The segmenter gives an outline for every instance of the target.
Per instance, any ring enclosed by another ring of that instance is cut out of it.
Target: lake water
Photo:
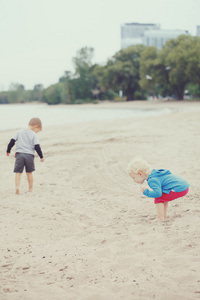
[[[69,105],[55,106],[49,106],[45,104],[15,104],[11,105],[4,104],[0,106],[0,131],[5,130],[22,128],[26,127],[29,121],[33,117],[38,117],[42,120],[43,126],[59,125],[63,124],[72,123],[86,122],[96,120],[101,120],[118,119],[154,115],[167,114],[171,112],[171,110],[167,108],[161,109],[150,110],[146,110],[130,108],[121,108],[117,107],[109,108],[103,108],[97,105],[91,108],[83,105],[67,106]]]

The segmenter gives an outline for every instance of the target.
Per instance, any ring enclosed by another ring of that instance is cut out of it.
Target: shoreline
[[[192,102],[186,101],[182,102],[176,101],[169,101],[165,102],[157,101],[141,101],[119,102],[104,101],[98,104],[68,105],[61,105],[49,106],[45,104],[18,104],[18,109],[22,108],[21,116],[19,111],[11,110],[15,104],[8,105],[8,110],[4,110],[4,115],[1,116],[0,129],[1,132],[18,130],[24,127],[33,114],[41,119],[45,128],[51,126],[68,125],[72,123],[79,124],[97,120],[97,121],[114,120],[144,117],[174,113],[181,110],[200,110],[200,102]],[[10,114],[11,118],[10,125],[6,127],[6,114]],[[32,106],[32,112],[28,109]],[[17,118],[15,117],[17,112]],[[53,120],[55,124],[53,125]]]

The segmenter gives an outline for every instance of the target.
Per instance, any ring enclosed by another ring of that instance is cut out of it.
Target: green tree
[[[191,50],[193,46],[193,37],[185,35],[182,35],[177,38],[169,40],[164,46],[160,52],[159,56],[160,60],[163,64],[165,66],[169,68],[169,72],[168,78],[170,86],[172,91],[176,96],[177,100],[182,100],[184,96],[184,92],[186,85],[191,81],[192,71],[187,68],[188,64],[192,52]]]
[[[188,59],[187,68],[186,70],[191,79],[191,83],[193,83],[194,84],[189,86],[191,87],[189,88],[193,94],[200,97],[200,37],[193,37],[192,40],[192,44],[190,50],[190,55]]]
[[[60,104],[62,101],[61,93],[62,89],[62,85],[59,83],[50,86],[43,91],[42,101],[50,105]]]
[[[144,50],[141,56],[140,73],[141,78],[140,83],[141,87],[146,90],[150,94],[162,94],[163,96],[170,95],[175,95],[178,100],[184,99],[184,91],[189,83],[200,83],[200,39],[196,37],[186,36],[188,35],[182,35],[175,39],[169,40],[161,50],[157,50],[157,49],[153,47],[149,47]]]
[[[74,98],[79,99],[85,99],[92,98],[92,92],[94,80],[92,73],[93,67],[92,63],[92,59],[94,55],[94,49],[90,47],[85,47],[77,51],[77,56],[73,58],[74,68],[75,66],[75,72],[73,80],[72,78],[72,83],[75,87],[75,89],[73,89],[74,97]]]
[[[187,84],[185,92],[185,95],[196,99],[199,98],[199,84],[190,83],[188,84]]]
[[[65,71],[65,74],[61,77],[59,79],[59,83],[61,83],[62,89],[62,96],[61,94],[62,99],[62,103],[69,104],[73,102],[72,92],[71,90],[72,88],[71,83],[73,76],[71,72],[69,71]]]
[[[31,100],[34,101],[41,101],[44,89],[43,85],[41,84],[36,84],[33,89],[31,95]]]
[[[16,83],[12,83],[9,88],[8,97],[8,102],[11,103],[21,103],[25,102],[26,99],[25,94],[25,89],[24,85]]]
[[[135,100],[135,94],[141,92],[139,83],[140,77],[139,71],[140,65],[140,59],[141,55],[145,48],[145,46],[141,45],[133,46],[126,48],[128,49],[123,49],[116,53],[111,60],[109,60],[106,66],[106,84],[115,91],[123,90],[124,95],[127,97],[127,100]]]
[[[96,92],[96,98],[100,100],[114,100],[117,96],[118,98],[118,89],[116,92],[112,90],[108,82],[107,81],[107,73],[106,66],[99,65],[95,65],[92,72],[94,82],[93,87],[94,90],[92,91]],[[95,96],[95,93],[94,94]]]
[[[5,104],[9,103],[8,100],[8,92],[0,92],[0,104]]]
[[[156,94],[157,72],[157,61],[158,51],[156,47],[148,47],[142,52],[141,56],[140,65],[140,71],[139,69],[140,75],[140,85],[143,90],[148,91],[149,94],[154,95]]]
[[[92,92],[94,85],[94,81],[93,70],[94,66],[92,64],[92,60],[94,53],[94,48],[84,47],[77,51],[76,55],[73,59],[74,69],[75,67],[75,73],[73,74],[67,70],[65,73],[59,80],[63,87],[62,100],[63,103],[74,103],[87,101],[93,98]]]
[[[169,67],[165,66],[165,62],[163,61],[159,55],[160,51],[155,47],[147,47],[142,53],[141,57],[140,68],[140,85],[142,89],[146,91],[146,93],[153,96],[157,96],[160,94],[164,96],[171,94],[171,90],[169,82]]]

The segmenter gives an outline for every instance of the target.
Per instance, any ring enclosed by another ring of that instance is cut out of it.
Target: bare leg
[[[156,204],[157,214],[157,218],[160,220],[164,220],[164,203],[158,203]]]
[[[27,173],[26,172],[29,186],[29,192],[32,192],[33,188],[33,177],[32,173]]]
[[[150,220],[149,223],[153,223],[154,222],[164,220],[164,203],[157,203],[156,206],[157,214],[157,218],[153,220]]]
[[[21,173],[16,173],[15,178],[16,192],[16,194],[19,194],[19,189],[21,177]]]
[[[164,202],[164,218],[168,218],[167,214],[168,202]]]

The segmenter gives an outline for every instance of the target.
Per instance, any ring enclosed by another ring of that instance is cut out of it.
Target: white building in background
[[[121,49],[126,48],[132,45],[143,44],[143,41],[144,33],[149,30],[156,30],[154,31],[160,30],[160,24],[153,24],[135,23],[126,23],[121,25]]]
[[[196,31],[197,34],[196,35],[200,37],[200,25],[198,25],[197,28],[197,33]]]
[[[183,35],[189,35],[189,32],[184,30],[159,30],[157,31],[151,30],[149,31],[145,31],[143,39],[143,44],[147,46],[154,46],[158,48],[159,49],[161,49],[168,40],[172,39],[176,39],[178,36]]]
[[[183,34],[185,35],[189,35],[189,32],[185,30],[161,30],[160,25],[161,24],[155,24],[133,23],[126,23],[121,25],[121,49],[126,48],[132,45],[142,44],[148,46],[155,46],[159,49],[161,49],[166,42],[167,41],[173,38],[174,39]],[[199,27],[199,32],[200,30],[200,25]]]

